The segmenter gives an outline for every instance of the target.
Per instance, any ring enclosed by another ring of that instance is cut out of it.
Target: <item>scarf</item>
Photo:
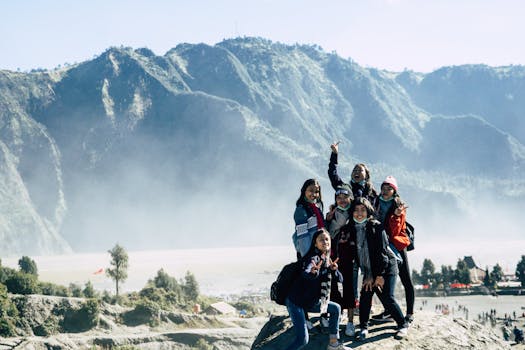
[[[311,209],[316,217],[317,221],[317,229],[320,229],[324,227],[324,221],[321,213],[319,209],[315,203],[308,202],[308,204]]]
[[[327,313],[327,309],[330,295],[331,291],[331,272],[329,268],[329,262],[330,258],[328,256],[323,262],[322,267],[328,269],[327,274],[327,278],[321,282],[321,288],[320,309],[320,313],[323,314],[323,313]]]
[[[335,209],[334,217],[330,223],[329,227],[329,231],[332,239],[333,238],[339,233],[341,227],[345,225],[347,222],[350,215],[348,211],[346,210],[340,210],[338,206],[336,210]]]
[[[388,211],[392,206],[394,202],[392,201],[394,197],[392,197],[388,200],[384,200],[382,196],[380,196],[379,199],[379,213],[378,218],[380,222],[386,225],[386,216]]]
[[[359,263],[361,270],[363,274],[363,278],[365,279],[373,277],[372,272],[371,264],[369,254],[368,245],[366,237],[366,226],[367,220],[361,223],[355,223],[356,233],[356,238],[357,248]]]
[[[321,260],[322,262],[321,266],[318,272],[318,278],[321,278],[320,303],[320,313],[326,313],[331,290],[331,272],[329,268],[329,254],[322,255],[320,251],[316,249],[317,254],[313,256],[310,263],[307,268],[305,272],[310,273],[312,267],[315,263],[317,265]]]

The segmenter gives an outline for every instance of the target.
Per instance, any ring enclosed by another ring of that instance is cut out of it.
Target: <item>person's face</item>
[[[336,203],[339,207],[344,208],[346,208],[350,203],[350,198],[348,195],[344,194],[340,194],[336,196]]]
[[[312,184],[307,187],[305,191],[305,195],[306,199],[313,202],[317,200],[319,197],[320,193],[320,189],[318,185],[314,184]]]
[[[360,182],[366,179],[366,171],[364,167],[360,165],[356,165],[353,170],[352,173],[352,179],[356,182]]]
[[[353,218],[358,221],[360,222],[367,218],[367,212],[366,207],[362,204],[358,204],[354,209],[353,214]]]
[[[394,194],[395,191],[394,188],[387,184],[383,184],[381,187],[381,194],[383,198],[383,199],[387,200],[391,198]]]
[[[326,233],[322,233],[317,236],[315,244],[316,248],[320,250],[321,251],[326,252],[330,250],[331,245],[331,241],[330,236]]]

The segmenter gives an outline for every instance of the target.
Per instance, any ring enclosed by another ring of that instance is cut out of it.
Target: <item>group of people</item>
[[[302,272],[292,287],[285,302],[295,331],[295,338],[287,350],[297,350],[309,342],[308,312],[318,312],[321,316],[321,321],[327,325],[329,333],[328,349],[350,349],[339,341],[339,323],[343,309],[347,309],[348,321],[345,328],[345,335],[361,340],[367,337],[373,294],[377,295],[384,308],[382,313],[372,317],[378,319],[394,319],[397,324],[396,338],[406,338],[409,325],[413,320],[414,304],[414,288],[411,280],[406,248],[411,244],[406,232],[406,206],[399,196],[397,180],[392,176],[387,176],[381,185],[380,194],[372,186],[369,168],[364,164],[356,164],[352,171],[350,183],[345,183],[337,173],[339,144],[333,143],[327,174],[335,191],[335,203],[331,205],[325,217],[320,185],[317,179],[308,179],[303,184],[294,215],[295,229],[293,240],[298,260],[302,261]],[[393,294],[398,274],[405,289],[406,299],[406,315],[401,309]],[[359,269],[363,277],[358,301],[359,319],[358,331],[353,323],[354,311],[357,305],[358,273]],[[342,294],[337,286],[342,283]]]

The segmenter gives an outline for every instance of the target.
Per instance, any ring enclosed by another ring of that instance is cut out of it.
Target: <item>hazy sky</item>
[[[52,68],[63,63],[81,62],[101,53],[110,46],[149,47],[159,56],[181,42],[214,44],[228,38],[239,36],[258,36],[286,43],[320,44],[326,51],[335,51],[344,58],[350,57],[361,65],[399,71],[405,68],[425,72],[444,66],[471,63],[483,63],[493,66],[525,63],[525,46],[522,41],[525,30],[525,0],[332,0],[328,1],[294,0],[150,0],[146,1],[128,0],[88,0],[82,1],[60,0],[6,0],[0,2],[0,69]]]

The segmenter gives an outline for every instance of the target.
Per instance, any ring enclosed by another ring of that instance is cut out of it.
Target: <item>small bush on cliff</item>
[[[6,279],[5,284],[9,292],[15,294],[39,294],[40,292],[39,284],[35,275],[29,274],[22,272],[16,272]]]
[[[15,305],[12,303],[7,294],[7,289],[5,285],[0,284],[0,336],[8,337],[15,335],[15,325],[18,314],[18,311]]]
[[[194,349],[199,350],[212,350],[213,348],[213,346],[207,342],[207,341],[202,338],[199,338],[193,347]]]
[[[39,325],[34,328],[33,329],[33,333],[37,336],[48,336],[56,334],[60,332],[60,323],[58,317],[54,315],[50,315],[44,322],[44,323]]]
[[[124,323],[130,326],[134,326],[142,324],[148,324],[152,326],[158,325],[159,321],[159,316],[161,308],[156,302],[147,299],[139,301],[133,310],[127,312],[122,315]]]
[[[39,282],[39,290],[40,288],[42,294],[45,295],[67,297],[69,296],[68,289],[64,286],[59,285],[48,282]]]
[[[61,325],[63,330],[67,332],[83,332],[89,330],[97,325],[100,311],[99,302],[95,299],[90,299],[85,302],[82,305],[79,309],[72,309],[66,310],[63,320]]]

